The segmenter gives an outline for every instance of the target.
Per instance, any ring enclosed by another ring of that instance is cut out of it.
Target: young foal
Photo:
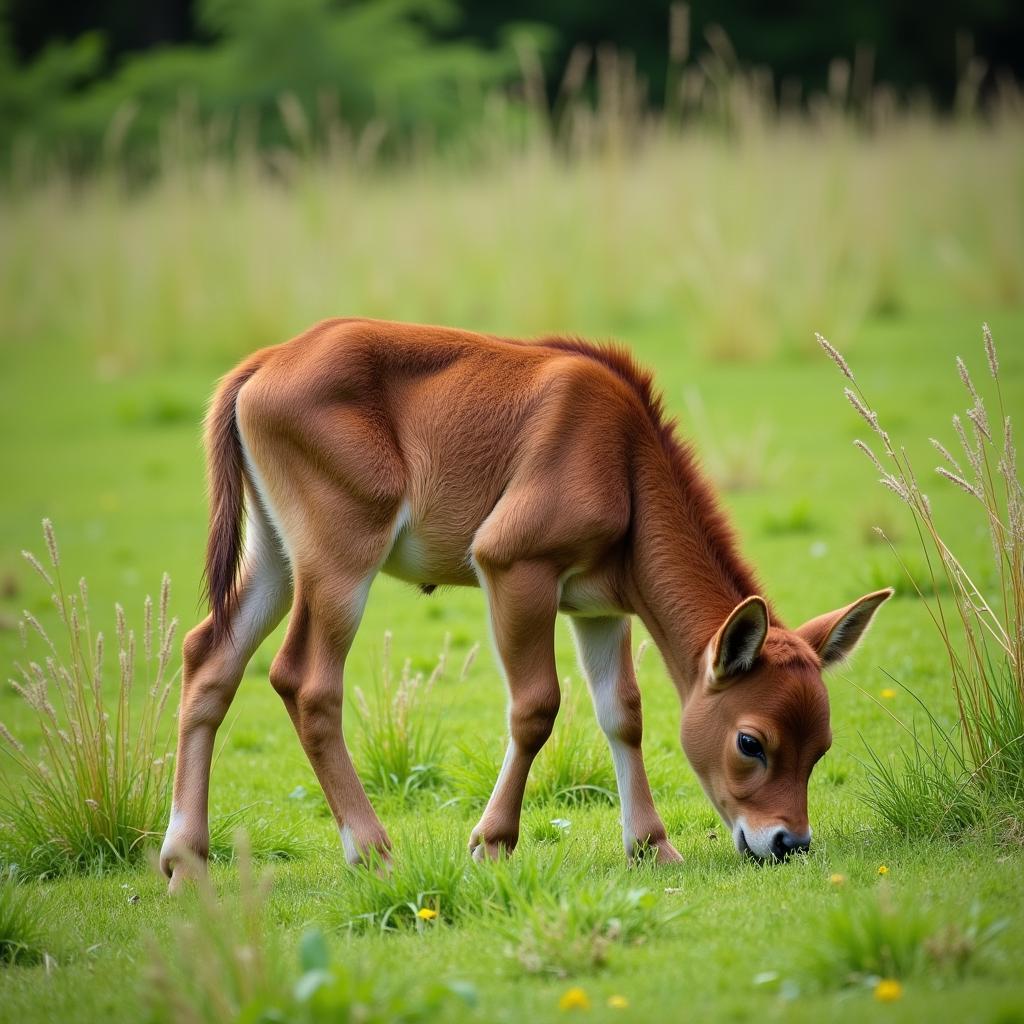
[[[553,641],[556,613],[570,615],[582,666],[614,760],[627,855],[645,846],[661,861],[679,860],[652,801],[641,752],[641,701],[631,662],[630,615],[639,614],[657,644],[683,701],[683,749],[742,852],[776,859],[811,842],[805,800],[809,773],[830,745],[828,701],[820,670],[849,653],[890,591],[880,591],[789,631],[769,609],[690,450],[676,440],[647,376],[622,351],[559,338],[527,344],[450,329],[363,320],[333,320],[248,359],[222,381],[206,420],[211,516],[206,571],[212,614],[185,638],[179,742],[171,819],[160,859],[174,889],[208,850],[208,786],[214,737],[254,650],[292,607],[287,636],[269,671],[335,815],[350,862],[375,849],[386,856],[390,843],[360,784],[341,733],[342,672],[373,578],[381,571],[422,586],[473,585],[483,588],[510,695],[508,748],[495,788],[469,843],[477,859],[515,847],[528,769],[551,731],[560,700]],[[249,514],[242,551],[243,505]]]

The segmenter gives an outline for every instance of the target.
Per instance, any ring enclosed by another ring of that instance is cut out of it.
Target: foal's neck
[[[674,441],[658,439],[657,443],[639,447],[633,470],[633,514],[632,543],[627,560],[625,585],[631,603],[657,644],[683,700],[697,678],[700,661],[709,642],[739,602],[761,590],[752,570],[739,554],[731,526],[718,506],[716,495],[688,449]]]

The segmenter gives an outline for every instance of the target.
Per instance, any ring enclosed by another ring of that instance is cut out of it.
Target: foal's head
[[[792,852],[808,850],[812,837],[807,810],[807,785],[813,767],[832,745],[828,698],[821,671],[843,659],[854,649],[879,606],[893,594],[889,589],[866,595],[845,608],[819,616],[794,631],[770,626],[766,603],[759,597],[750,597],[737,606],[709,644],[684,711],[682,737],[684,749],[707,794],[732,832],[737,849],[758,859],[782,859]]]

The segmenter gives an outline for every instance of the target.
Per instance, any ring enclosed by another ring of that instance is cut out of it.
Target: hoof
[[[660,865],[682,863],[684,858],[673,845],[666,839],[656,845],[657,856],[655,861]]]
[[[683,857],[666,837],[657,840],[651,839],[645,842],[633,841],[627,848],[627,856],[631,865],[642,862],[650,862],[660,866],[679,863],[683,862]]]
[[[484,842],[480,842],[475,845],[470,845],[470,851],[472,858],[475,862],[480,863],[499,860],[508,855],[509,849],[498,844]]]
[[[205,878],[208,846],[208,840],[205,828],[201,831],[197,829],[190,833],[182,827],[181,821],[175,821],[173,817],[162,844],[159,857],[159,866],[161,871],[168,879],[168,893],[173,895],[181,891],[187,883]]]
[[[182,891],[188,883],[197,882],[204,878],[206,873],[206,859],[182,844],[165,838],[159,860],[160,870],[168,879],[168,895],[174,895]]]
[[[390,875],[392,869],[391,846],[390,840],[383,828],[378,826],[357,834],[356,830],[348,825],[343,825],[340,832],[346,860],[349,865],[367,867],[373,870],[382,877]]]
[[[487,840],[485,836],[482,825],[478,825],[472,832],[469,842],[469,851],[474,861],[481,862],[497,860],[510,855],[517,844],[518,836]]]
[[[199,876],[194,872],[188,870],[180,863],[171,869],[167,889],[168,896],[174,897],[184,891],[188,885],[196,883]]]

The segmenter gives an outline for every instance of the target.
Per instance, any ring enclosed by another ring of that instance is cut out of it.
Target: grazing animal
[[[662,863],[680,859],[654,806],[641,752],[641,700],[631,661],[630,616],[639,615],[659,648],[683,705],[682,745],[708,796],[732,831],[737,849],[765,860],[808,848],[807,782],[813,766],[830,746],[829,703],[820,672],[850,652],[891,590],[875,592],[792,630],[783,626],[765,600],[689,447],[677,440],[646,375],[623,350],[558,337],[526,343],[446,328],[352,319],[325,321],[285,344],[257,352],[222,380],[205,421],[211,513],[206,568],[211,614],[185,638],[179,737],[172,812],[160,859],[173,891],[208,853],[208,787],[214,739],[253,652],[291,608],[287,635],[269,671],[337,820],[348,861],[389,853],[389,842],[353,767],[342,733],[343,666],[378,571],[430,589],[437,585],[479,585],[486,595],[495,645],[508,679],[510,740],[496,785],[469,843],[475,858],[492,857],[517,845],[522,800],[531,764],[552,730],[560,700],[553,631],[559,610],[570,617],[581,663],[615,765],[626,853],[646,849]]]

